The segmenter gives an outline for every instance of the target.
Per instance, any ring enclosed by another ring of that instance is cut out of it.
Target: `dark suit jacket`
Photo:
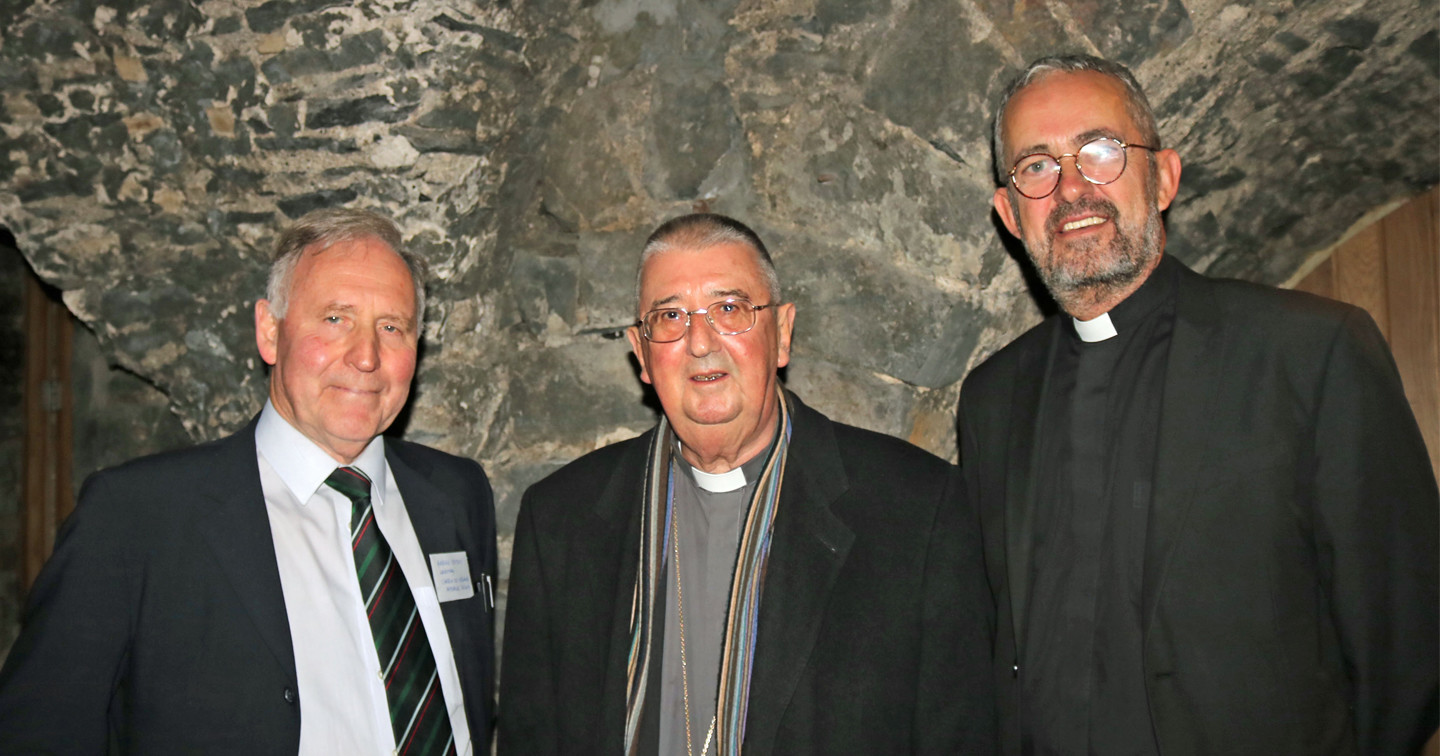
[[[281,585],[259,474],[252,424],[236,435],[201,446],[140,459],[89,477],[30,596],[23,629],[0,673],[0,753],[98,754],[106,751],[107,741],[124,753],[276,754],[297,752],[303,708]],[[477,463],[410,443],[387,438],[385,453],[424,553],[466,551],[474,580],[495,571],[494,513],[488,481]],[[441,603],[462,686],[472,738],[479,753],[488,745],[492,722],[493,668],[492,614],[479,591],[474,599]]]
[[[954,468],[906,442],[832,422],[795,400],[793,433],[761,602],[744,752],[748,756],[818,754],[990,753],[993,749],[993,701],[987,659],[992,623],[973,511],[965,507]],[[629,623],[637,561],[644,472],[652,432],[590,453],[532,487],[525,494],[517,526],[503,652],[499,748],[504,756],[622,753]]]
[[[1312,296],[1233,281],[1213,280],[1182,269],[1164,387],[1142,582],[1143,655],[1151,716],[1162,754],[1414,754],[1436,725],[1437,612],[1437,492],[1426,452],[1388,350],[1370,318],[1361,310]],[[1005,750],[1018,753],[1020,704],[1013,666],[1023,643],[1033,544],[1037,417],[1049,360],[1066,324],[1063,316],[1050,318],[989,359],[967,379],[960,403],[961,464],[970,497],[980,508],[991,587],[997,598],[999,629],[994,661]]]

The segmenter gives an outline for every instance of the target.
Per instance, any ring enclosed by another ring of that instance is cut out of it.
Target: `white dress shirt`
[[[324,483],[339,463],[284,420],[267,400],[256,428],[257,457],[295,656],[301,712],[300,756],[377,754],[393,754],[396,749],[381,668],[361,595],[350,543],[351,501]],[[457,668],[428,566],[385,458],[383,437],[377,437],[352,464],[372,480],[371,498],[377,524],[391,548],[412,591],[435,661],[459,756],[471,755],[472,749]]]

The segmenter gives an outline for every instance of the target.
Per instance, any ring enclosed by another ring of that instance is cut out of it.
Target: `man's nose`
[[[1057,186],[1055,191],[1064,202],[1072,202],[1087,193],[1094,191],[1096,185],[1084,177],[1079,167],[1078,158],[1071,156],[1060,158],[1059,163],[1061,167]]]
[[[693,357],[702,357],[716,350],[717,346],[716,340],[722,338],[708,322],[706,313],[690,313],[690,324],[687,330],[686,339],[687,350]]]
[[[355,368],[363,372],[370,372],[377,369],[380,361],[378,335],[372,332],[364,331],[354,337],[347,353],[347,360]]]

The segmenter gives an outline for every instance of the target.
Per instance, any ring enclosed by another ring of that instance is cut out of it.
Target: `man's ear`
[[[1177,194],[1182,170],[1181,161],[1177,151],[1170,149],[1164,149],[1155,152],[1156,166],[1156,174],[1157,204],[1160,211],[1168,208]]]
[[[1021,238],[1019,227],[1016,207],[1013,203],[1007,185],[996,188],[992,198],[992,204],[1008,231],[1017,238]]]
[[[273,315],[268,300],[261,299],[256,302],[255,309],[255,327],[257,348],[265,363],[273,366],[276,362],[278,354],[278,341],[279,319]]]
[[[776,307],[777,331],[777,367],[785,367],[790,360],[791,347],[795,314],[795,303],[786,303]]]
[[[646,356],[644,348],[645,340],[638,327],[633,325],[626,329],[626,335],[631,345],[634,354],[641,367],[640,379],[647,384],[652,384],[652,380],[648,373],[648,368]]]

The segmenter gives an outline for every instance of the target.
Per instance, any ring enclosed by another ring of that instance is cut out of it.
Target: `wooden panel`
[[[1381,221],[1385,246],[1390,328],[1388,338],[1410,401],[1430,451],[1432,469],[1440,471],[1440,258],[1440,235],[1437,231],[1436,197],[1440,197],[1440,190],[1433,190],[1428,195],[1404,205]]]
[[[1296,288],[1361,306],[1370,312],[1391,346],[1411,404],[1427,444],[1432,467],[1440,474],[1440,186],[1400,207],[1336,248],[1328,260],[1315,268]]]
[[[1387,279],[1385,269],[1384,235],[1382,224],[1376,223],[1359,232],[1339,247],[1332,256],[1334,283],[1334,298],[1362,307],[1369,312],[1388,340],[1389,334],[1389,311],[1386,294]]]
[[[1333,263],[1331,258],[1327,258],[1299,283],[1294,287],[1298,290],[1304,291],[1321,296],[1334,299],[1335,297],[1334,288]]]
[[[70,384],[73,327],[69,312],[32,274],[28,278],[25,295],[26,338],[23,400],[25,416],[24,461],[22,475],[22,527],[20,576],[22,588],[27,591],[51,552],[59,525],[73,508],[70,465],[73,455],[72,420],[73,403]]]

